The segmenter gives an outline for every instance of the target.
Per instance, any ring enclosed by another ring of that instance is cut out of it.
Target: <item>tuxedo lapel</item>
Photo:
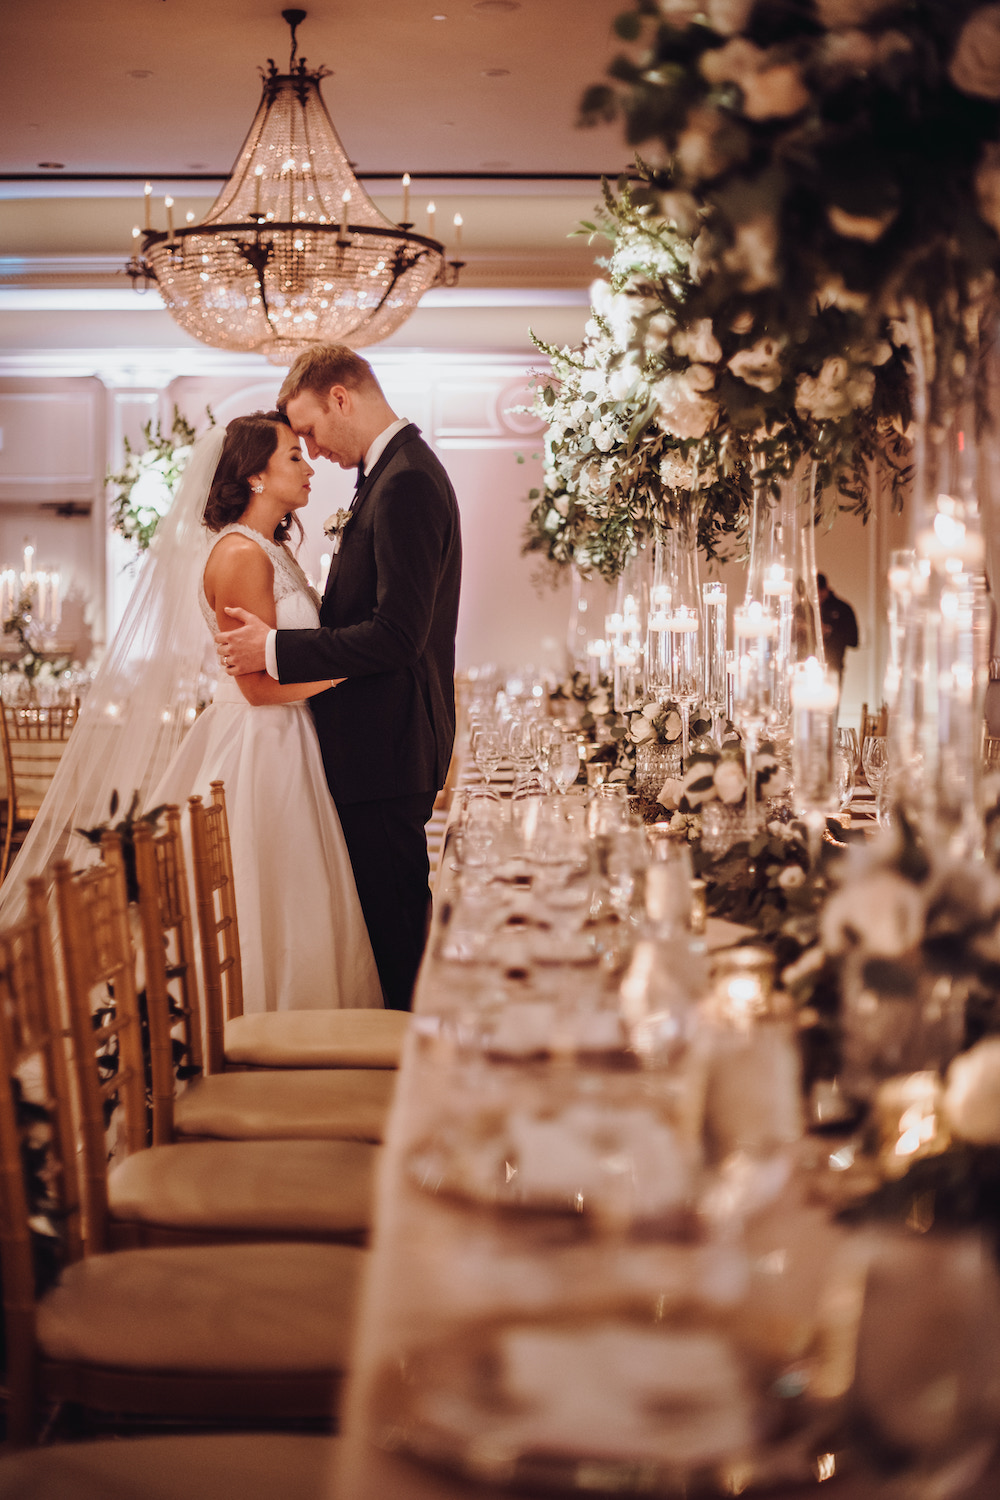
[[[409,423],[391,438],[375,464],[357,489],[351,508],[351,517],[347,524],[341,546],[332,559],[323,596],[323,606],[330,606],[335,595],[336,583],[344,551],[344,546],[352,525],[356,525],[360,510],[370,499],[376,489],[379,480],[389,462],[403,444],[414,436],[419,436],[419,430],[414,423]]]

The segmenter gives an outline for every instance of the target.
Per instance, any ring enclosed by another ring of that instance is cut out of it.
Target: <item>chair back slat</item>
[[[110,832],[101,839],[102,862],[75,874],[64,860],[54,867],[77,1091],[79,1096],[86,1235],[90,1252],[108,1248],[107,1162],[109,1103],[113,1097],[121,1113],[115,1121],[114,1150],[130,1154],[147,1145],[146,1079],[125,877],[120,838]]]
[[[201,797],[189,798],[193,872],[202,964],[205,1032],[205,1072],[211,1074],[224,1070],[224,1021],[243,1014],[242,974],[232,860],[223,782],[211,782],[212,802],[206,806]]]
[[[176,1082],[173,1041],[180,1040],[189,1066],[196,1072],[202,1068],[201,1019],[195,970],[190,904],[178,806],[168,806],[164,811],[165,830],[155,836],[148,824],[138,823],[135,830],[136,869],[145,966],[147,1013],[150,1046],[153,1144],[168,1144],[175,1138],[173,1117]]]
[[[57,1272],[59,1263],[79,1258],[81,1251],[80,1200],[76,1168],[76,1153],[64,1039],[60,1023],[53,951],[44,883],[35,879],[28,881],[28,913],[22,921],[0,932],[0,1257],[6,1339],[7,1439],[14,1447],[30,1442],[33,1436],[35,1375],[35,1300],[42,1280],[39,1250],[44,1247],[46,1268]],[[49,1230],[43,1237],[31,1231]]]

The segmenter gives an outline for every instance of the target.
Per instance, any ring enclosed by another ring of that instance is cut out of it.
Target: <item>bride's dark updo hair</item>
[[[277,411],[259,412],[236,418],[228,424],[223,448],[213,479],[204,513],[204,525],[213,532],[218,532],[241,519],[252,498],[250,477],[263,473],[277,448],[279,427],[291,427],[283,414]],[[275,530],[275,540],[281,542],[287,539],[294,525],[301,539],[303,533],[300,521],[288,513]]]

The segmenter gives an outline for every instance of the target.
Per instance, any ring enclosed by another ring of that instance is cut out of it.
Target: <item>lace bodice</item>
[[[264,538],[260,533],[241,523],[232,523],[219,532],[212,544],[212,549],[225,536],[236,533],[249,538],[261,547],[273,565],[274,573],[273,591],[277,627],[282,628],[315,628],[319,623],[319,600],[299,565],[282,545]],[[207,599],[202,578],[199,594],[199,603],[208,628],[214,634],[217,628],[216,616]]]

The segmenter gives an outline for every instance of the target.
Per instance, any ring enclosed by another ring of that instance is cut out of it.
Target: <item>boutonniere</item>
[[[351,517],[351,509],[339,509],[324,521],[323,530],[325,535],[331,540],[333,556],[339,552],[341,545],[344,531]]]

